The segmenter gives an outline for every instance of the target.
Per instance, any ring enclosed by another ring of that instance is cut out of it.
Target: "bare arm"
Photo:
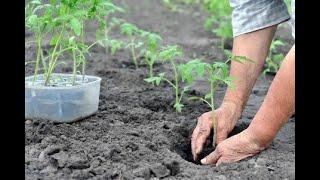
[[[276,25],[264,29],[241,35],[234,39],[233,50],[233,55],[246,56],[256,63],[252,63],[248,62],[243,64],[233,61],[231,65],[230,75],[236,77],[235,85],[236,87],[235,92],[228,88],[222,104],[215,112],[217,125],[217,135],[216,143],[218,144],[227,138],[228,135],[232,130],[239,119],[253,87],[262,69],[265,60],[268,54],[269,48],[277,27]],[[206,112],[198,119],[198,123],[192,134],[192,144],[191,142],[193,156],[195,160],[198,158],[198,154],[202,151],[203,146],[211,131],[212,127],[211,112]]]
[[[266,58],[268,54],[271,42],[277,29],[277,25],[275,25],[264,29],[245,34],[239,36],[234,39],[233,50],[232,54],[236,55],[245,56],[250,59],[254,61],[254,63],[248,62],[242,64],[232,60],[231,66],[230,75],[236,78],[235,83],[236,90],[232,90],[228,88],[223,101],[223,104],[228,104],[229,109],[233,112],[234,116],[230,118],[229,122],[221,120],[220,123],[217,120],[217,138],[216,142],[218,143],[226,139],[228,135],[233,128],[240,117],[246,103],[251,93],[251,91],[257,79],[261,72]],[[226,128],[228,123],[232,125],[228,128]]]
[[[240,133],[221,142],[214,151],[205,158],[200,161],[204,164],[211,164],[230,163],[235,162],[258,153],[267,147],[272,141],[280,129],[289,118],[295,111],[295,60],[295,48],[294,45],[285,58],[278,72],[273,81],[265,99],[261,107],[248,128]]]
[[[289,120],[290,116],[294,113],[295,109],[295,46],[293,46],[285,58],[280,68],[271,85],[264,101],[262,105],[248,128],[252,133],[256,139],[260,146],[267,146],[272,140],[283,125]]]
[[[242,64],[232,61],[231,65],[230,76],[236,77],[235,84],[236,90],[234,91],[228,89],[224,98],[224,102],[230,101],[236,103],[242,110],[246,103],[253,87],[263,67],[263,65],[268,54],[270,45],[277,27],[278,26],[273,26],[257,31],[251,33],[245,34],[239,36],[234,39],[233,48],[233,54],[236,55],[245,56],[250,59],[254,61],[254,63],[249,62]]]

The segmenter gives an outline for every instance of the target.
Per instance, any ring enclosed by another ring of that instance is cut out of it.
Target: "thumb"
[[[207,156],[201,160],[201,163],[204,165],[215,164],[221,156],[219,152],[218,154],[217,148],[215,151],[211,153]]]

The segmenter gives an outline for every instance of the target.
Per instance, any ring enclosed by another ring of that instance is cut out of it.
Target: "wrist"
[[[243,109],[243,107],[239,101],[231,99],[224,99],[220,107],[228,109],[232,112],[230,113],[235,115],[237,119],[240,119]]]
[[[249,134],[252,141],[258,146],[262,149],[264,149],[269,146],[275,136],[276,135],[272,132],[268,130],[269,129],[258,125],[257,126],[254,122],[249,125],[249,126],[246,130],[248,134]]]

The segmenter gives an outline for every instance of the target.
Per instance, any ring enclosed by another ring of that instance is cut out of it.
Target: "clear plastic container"
[[[34,76],[30,76],[25,78],[25,119],[44,119],[51,120],[57,122],[67,123],[76,121],[82,119],[91,115],[97,112],[99,103],[99,99],[101,78],[93,76],[85,76],[86,82],[73,86],[65,86],[67,85],[52,87],[54,86],[44,86],[44,80],[43,75],[37,75],[37,80],[32,86],[32,81]],[[53,79],[72,79],[72,74],[52,74]],[[77,82],[82,82],[82,75],[77,75]]]

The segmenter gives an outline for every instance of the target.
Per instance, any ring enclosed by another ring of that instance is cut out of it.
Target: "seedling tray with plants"
[[[25,179],[185,179],[274,179],[294,179],[295,136],[294,131],[295,123],[293,117],[284,127],[268,149],[258,155],[231,165],[205,166],[193,161],[191,154],[190,136],[199,116],[204,113],[219,107],[228,84],[220,83],[214,88],[214,102],[211,103],[209,74],[208,67],[217,63],[225,63],[228,59],[221,47],[221,39],[203,28],[206,12],[197,10],[197,4],[181,12],[173,12],[157,0],[114,0],[114,5],[123,8],[125,12],[118,11],[105,17],[107,25],[90,19],[86,24],[84,44],[71,28],[70,36],[64,35],[63,48],[57,48],[57,52],[69,47],[79,47],[85,57],[85,75],[83,80],[81,57],[75,64],[77,68],[74,76],[74,63],[72,50],[66,50],[58,58],[48,86],[43,86],[42,76],[45,72],[41,58],[39,62],[37,77],[32,87],[38,87],[34,90],[37,96],[43,87],[58,95],[62,91],[67,92],[66,96],[60,96],[71,101],[67,106],[75,106],[82,101],[97,101],[97,111],[92,115],[71,123],[57,123],[51,120],[34,118],[27,118],[25,122]],[[259,78],[241,118],[230,136],[239,132],[247,127],[260,106],[273,76],[268,74]],[[38,47],[31,33],[26,33],[26,62],[37,60]],[[41,46],[45,62],[47,68],[55,44],[51,40],[51,35],[43,39]],[[88,87],[86,81],[90,81],[91,75],[101,78],[100,88],[96,88],[96,93],[90,90],[90,95],[80,91],[80,87]],[[34,73],[36,62],[29,62],[25,68],[27,82],[32,84]],[[214,150],[211,134],[206,144],[202,157]],[[61,90],[54,84],[66,82],[65,90]],[[57,78],[60,74],[68,74],[72,79]],[[206,98],[209,104],[198,99],[189,100],[190,97]],[[36,102],[51,97],[43,94]],[[82,56],[79,50],[75,50],[77,59]],[[85,109],[78,109],[77,114],[85,113]],[[219,64],[229,70],[229,61],[226,65]],[[48,103],[38,108],[48,107]],[[76,93],[71,95],[69,90]],[[134,33],[130,33],[132,27]],[[99,94],[99,100],[95,94]]]

